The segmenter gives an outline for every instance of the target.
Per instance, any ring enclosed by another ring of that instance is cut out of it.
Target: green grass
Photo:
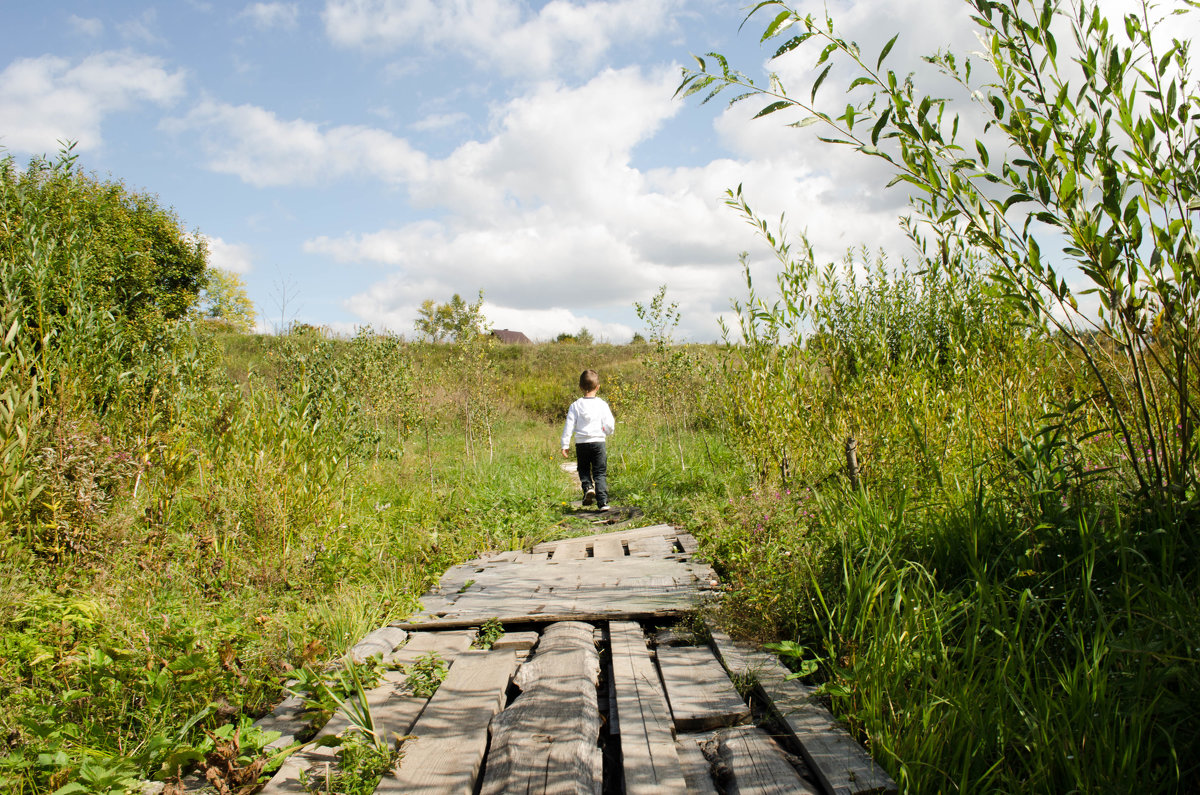
[[[729,376],[704,369],[718,352],[697,347],[698,377],[685,387],[684,421],[657,408],[642,349],[604,348],[619,425],[609,444],[611,502],[643,507],[646,522],[675,522],[694,532],[725,582],[724,617],[741,636],[802,645],[835,709],[907,792],[1179,790],[1197,781],[1198,608],[1194,541],[1180,533],[1180,517],[1140,509],[1111,479],[1084,477],[1076,461],[1116,459],[1085,416],[1058,436],[1037,433],[1045,407],[1036,396],[1069,379],[1041,361],[996,361],[976,378],[945,381],[898,374],[861,381],[857,401],[821,403],[833,394],[814,384],[807,437],[795,443],[788,483],[755,459],[715,406],[710,386]],[[178,424],[139,449],[116,437],[93,449],[146,451],[136,498],[128,478],[118,478],[103,518],[86,526],[80,549],[55,557],[12,537],[0,547],[0,562],[14,575],[0,585],[0,727],[14,740],[0,758],[0,777],[9,792],[46,792],[73,781],[163,776],[166,761],[208,742],[204,731],[254,719],[280,698],[282,681],[337,657],[369,630],[414,612],[419,596],[445,568],[476,556],[596,529],[569,506],[580,497],[560,466],[558,417],[538,403],[570,390],[587,350],[563,344],[500,350],[491,437],[467,434],[455,395],[463,377],[448,350],[426,346],[389,352],[409,370],[420,416],[400,434],[372,435],[392,420],[363,410],[347,361],[374,354],[369,346],[302,340],[307,354],[334,368],[317,379],[270,363],[279,340],[228,338],[230,372],[260,375],[232,382],[216,379],[176,401]],[[850,429],[862,442],[864,493],[850,494],[841,470],[841,441]],[[370,778],[371,761],[350,752],[347,788]]]

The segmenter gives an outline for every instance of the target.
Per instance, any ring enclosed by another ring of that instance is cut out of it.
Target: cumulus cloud
[[[208,263],[210,267],[238,274],[248,274],[252,269],[252,254],[249,246],[243,244],[229,243],[218,237],[201,235],[207,245],[209,254]]]
[[[408,333],[421,301],[484,290],[496,322],[546,337],[583,326],[616,339],[628,330],[615,328],[635,300],[646,300],[665,282],[684,313],[683,336],[706,340],[717,337],[717,318],[742,289],[736,257],[745,248],[764,263],[756,272],[768,274],[770,254],[722,199],[726,190],[741,184],[755,209],[770,219],[786,210],[792,230],[805,231],[823,259],[838,259],[848,247],[904,247],[895,219],[906,195],[857,186],[886,184],[886,179],[847,179],[841,169],[855,167],[863,158],[810,144],[806,135],[770,119],[751,122],[754,107],[737,105],[714,118],[715,130],[732,155],[696,166],[644,169],[634,165],[637,148],[653,139],[684,105],[672,98],[678,78],[676,70],[605,69],[578,87],[545,80],[491,109],[487,135],[461,143],[445,158],[430,157],[403,138],[373,127],[322,125],[302,119],[285,120],[262,108],[204,101],[173,126],[200,133],[210,167],[256,185],[303,185],[338,179],[376,180],[405,189],[414,208],[439,216],[376,230],[310,237],[303,250],[347,266],[381,266],[388,274],[344,305],[364,322]]]
[[[98,147],[102,142],[101,127],[104,116],[145,103],[167,105],[180,98],[186,89],[183,70],[169,71],[160,59],[131,53],[110,51],[96,54],[74,63],[67,59],[49,55],[12,61],[0,74],[0,119],[21,119],[21,125],[0,127],[0,144],[17,151],[44,152],[56,149],[60,140],[75,140],[80,150]]]
[[[565,0],[552,0],[533,14],[518,0],[455,0],[440,3],[433,0],[327,0],[323,16],[328,37],[341,46],[392,49],[418,45],[433,51],[449,50],[461,53],[483,65],[512,74],[543,74],[568,68],[578,70],[590,68],[616,41],[655,35],[668,27],[675,0],[622,0],[578,3]]]
[[[283,120],[271,111],[248,105],[235,106],[205,99],[183,117],[164,122],[164,128],[177,132],[199,131],[211,170],[237,176],[245,182],[259,187],[295,184],[314,184],[323,180],[352,176],[374,175],[387,181],[402,182],[420,179],[427,166],[427,158],[402,139],[384,131],[368,127],[348,125],[326,127],[303,120]]]
[[[297,3],[269,2],[258,2],[245,7],[238,17],[249,19],[258,28],[264,30],[275,28],[294,29],[297,25],[299,14],[299,9]]]
[[[444,160],[431,161],[422,179],[409,184],[410,191],[423,202],[448,209],[444,221],[424,220],[374,232],[310,238],[304,250],[345,263],[376,263],[392,269],[391,275],[348,302],[348,308],[371,322],[403,330],[410,327],[421,300],[484,289],[491,305],[522,330],[534,322],[545,337],[579,329],[563,312],[586,315],[598,325],[597,312],[619,313],[666,282],[685,313],[685,336],[715,339],[718,315],[741,287],[736,254],[754,243],[743,221],[722,203],[723,192],[739,183],[768,218],[787,208],[794,229],[807,230],[816,247],[831,259],[859,243],[903,243],[894,222],[903,194],[871,206],[826,173],[820,153],[807,150],[793,130],[768,147],[756,140],[734,145],[745,157],[715,160],[703,166],[642,171],[631,165],[633,150],[652,137],[680,105],[670,102],[674,75],[607,71],[577,89],[544,83],[494,111],[491,139],[466,142]],[[731,130],[749,124],[748,110],[733,109],[716,123]]]

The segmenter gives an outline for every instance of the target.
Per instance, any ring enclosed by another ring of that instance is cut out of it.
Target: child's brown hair
[[[600,381],[598,373],[592,369],[587,369],[582,372],[579,378],[579,386],[582,391],[587,392],[591,392],[598,389]]]

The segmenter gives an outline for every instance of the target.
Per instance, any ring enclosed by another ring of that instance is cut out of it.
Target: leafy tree
[[[186,233],[174,212],[161,206],[154,195],[130,190],[123,183],[87,175],[76,168],[76,158],[68,148],[55,163],[36,157],[23,172],[17,169],[11,156],[0,161],[0,179],[12,200],[4,203],[0,228],[0,258],[8,268],[20,268],[28,246],[22,221],[25,207],[39,207],[39,232],[50,246],[58,276],[38,299],[49,313],[60,316],[66,313],[68,297],[77,286],[68,282],[66,257],[81,255],[82,290],[98,308],[114,313],[140,338],[151,339],[160,336],[168,322],[184,318],[192,310],[205,283],[207,250],[202,238]]]
[[[431,299],[426,299],[419,310],[419,316],[414,325],[417,332],[424,338],[432,342],[443,342],[448,340],[462,342],[485,333],[488,325],[482,311],[483,291],[480,291],[476,303],[469,304],[456,292],[448,303],[438,304]]]
[[[971,124],[961,125],[957,106],[942,95],[922,92],[913,76],[883,68],[898,37],[890,39],[875,58],[866,58],[857,45],[839,35],[832,19],[803,15],[782,2],[766,0],[750,12],[773,11],[761,39],[779,41],[775,56],[813,50],[815,62],[807,90],[793,94],[776,74],[761,86],[715,53],[684,74],[678,93],[711,99],[730,87],[736,92],[731,102],[762,100],[759,117],[787,110],[801,113],[795,126],[822,125],[823,140],[884,161],[896,173],[890,184],[907,183],[917,189],[911,206],[943,238],[959,241],[996,265],[994,275],[1031,322],[1049,325],[1088,367],[1098,386],[1097,400],[1120,436],[1139,492],[1172,500],[1197,493],[1197,465],[1200,281],[1193,213],[1200,204],[1200,118],[1187,41],[1170,40],[1163,13],[1183,13],[1185,6],[1165,11],[1145,0],[1114,29],[1094,1],[1068,5],[1028,0],[967,0],[985,48],[973,61],[944,51],[925,59],[972,98]],[[829,105],[817,101],[821,87],[834,69],[844,70],[849,92]],[[959,140],[960,131],[980,127],[979,138]]]
[[[218,269],[209,269],[207,285],[202,295],[201,306],[201,316],[218,321],[242,332],[249,332],[253,330],[257,317],[254,304],[247,294],[245,283],[238,274]]]

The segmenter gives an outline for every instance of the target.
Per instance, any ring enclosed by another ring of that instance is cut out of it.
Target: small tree
[[[447,303],[437,304],[431,299],[426,299],[418,311],[418,318],[414,324],[415,330],[426,340],[437,343],[447,341],[462,342],[484,333],[486,322],[482,311],[483,291],[480,291],[476,303],[468,304],[457,292]]]
[[[667,303],[666,295],[667,287],[664,283],[649,302],[645,304],[635,302],[634,307],[639,319],[646,324],[651,348],[643,360],[652,377],[652,398],[657,414],[665,419],[674,436],[682,471],[686,469],[682,438],[688,415],[688,408],[694,401],[692,376],[697,363],[687,351],[675,344],[673,334],[681,319],[677,302]]]
[[[238,331],[249,332],[253,330],[257,317],[254,304],[248,296],[245,284],[241,277],[237,274],[219,269],[208,269],[208,283],[201,297],[200,313],[202,317],[218,321]]]

